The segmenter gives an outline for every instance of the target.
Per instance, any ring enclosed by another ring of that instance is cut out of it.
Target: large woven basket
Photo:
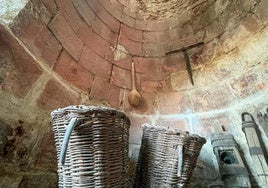
[[[187,185],[191,176],[201,149],[206,140],[198,135],[191,135],[187,132],[183,132],[169,129],[162,127],[157,126],[143,125],[143,131],[142,142],[138,162],[136,168],[134,187],[139,188],[144,188],[151,187],[155,188],[162,187],[183,187]]]
[[[53,126],[53,130],[56,143],[58,165],[59,187],[121,187],[129,187],[128,168],[129,163],[128,154],[128,146],[129,128],[130,122],[128,118],[124,113],[111,108],[103,107],[85,106],[81,105],[79,106],[71,106],[55,110],[51,113]]]

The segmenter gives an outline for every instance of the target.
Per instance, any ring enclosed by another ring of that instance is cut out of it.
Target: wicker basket
[[[53,126],[53,130],[56,144],[58,163],[59,187],[129,187],[128,168],[129,163],[128,154],[128,147],[129,127],[130,123],[128,117],[123,113],[111,108],[103,107],[85,106],[79,105],[81,106],[71,106],[55,110],[51,113]]]
[[[191,135],[187,132],[183,132],[169,129],[162,127],[157,126],[143,125],[143,131],[142,142],[138,162],[136,168],[134,187],[138,188],[153,187],[183,187],[188,184],[194,168],[201,149],[203,145],[206,141],[205,139],[196,135]]]

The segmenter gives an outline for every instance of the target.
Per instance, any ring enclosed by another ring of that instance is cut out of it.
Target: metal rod
[[[165,53],[167,55],[174,53],[175,53],[186,50],[199,46],[204,44],[204,42],[201,42],[194,44],[184,47],[183,47],[179,49],[170,51]]]
[[[188,76],[190,80],[192,85],[194,85],[193,76],[190,62],[188,54],[186,50],[181,51],[183,52],[184,57],[185,61],[188,74]]]

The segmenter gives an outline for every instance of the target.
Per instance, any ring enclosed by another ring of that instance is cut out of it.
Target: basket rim
[[[127,115],[122,111],[111,107],[103,106],[92,106],[94,105],[89,106],[83,105],[71,105],[66,107],[60,108],[58,108],[52,111],[50,115],[51,115],[52,119],[53,119],[58,115],[63,115],[67,113],[87,114],[94,113],[103,113],[103,112],[109,115],[113,115],[124,118],[130,123],[130,121]]]

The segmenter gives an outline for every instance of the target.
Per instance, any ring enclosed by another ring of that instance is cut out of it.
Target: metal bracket
[[[192,85],[194,85],[192,70],[189,57],[187,51],[189,49],[199,46],[204,44],[204,42],[200,42],[192,45],[186,46],[188,47],[183,47],[179,49],[171,51],[164,53],[167,55],[174,53],[180,52],[182,51],[183,53],[186,66],[186,67],[188,74],[190,80]]]

